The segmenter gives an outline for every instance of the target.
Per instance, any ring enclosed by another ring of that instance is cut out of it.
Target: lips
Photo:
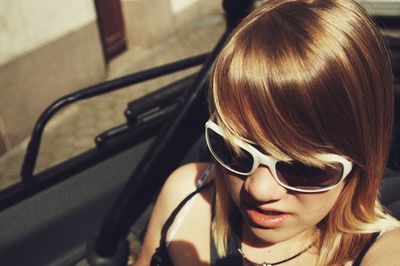
[[[264,209],[252,207],[246,207],[245,205],[245,211],[250,221],[251,222],[257,226],[263,228],[267,229],[270,228],[270,229],[279,227],[289,218],[290,214],[286,212],[275,210],[268,209]]]

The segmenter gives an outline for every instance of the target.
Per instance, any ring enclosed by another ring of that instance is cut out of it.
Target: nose
[[[282,199],[287,193],[287,189],[281,186],[274,178],[268,167],[260,166],[252,175],[247,177],[244,186],[245,190],[251,195],[254,200],[261,202],[276,201]]]

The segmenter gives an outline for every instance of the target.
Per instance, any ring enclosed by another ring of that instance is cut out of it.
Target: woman
[[[157,200],[148,228],[140,255],[135,265],[159,265],[361,265],[400,265],[400,223],[382,208],[378,198],[378,189],[389,150],[393,115],[393,78],[385,44],[377,28],[362,8],[356,2],[344,0],[268,0],[244,19],[233,33],[220,54],[214,67],[210,97],[211,120],[206,124],[207,144],[215,160],[213,165],[195,163],[181,167],[170,176]]]

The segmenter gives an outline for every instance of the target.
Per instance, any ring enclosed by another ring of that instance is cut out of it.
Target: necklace
[[[307,251],[313,246],[315,242],[313,242],[307,247],[303,250],[296,254],[286,259],[274,263],[264,262],[260,264],[258,263],[256,263],[248,259],[240,248],[238,248],[238,251],[244,260],[251,264],[253,266],[272,266],[281,264],[291,260],[299,256]]]

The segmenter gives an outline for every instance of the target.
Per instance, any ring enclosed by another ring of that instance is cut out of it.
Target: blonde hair
[[[331,211],[318,225],[319,232],[320,265],[342,264],[355,258],[368,238],[369,233],[399,227],[399,222],[384,211],[378,200],[378,189],[386,162],[390,144],[393,115],[393,80],[388,52],[380,32],[364,10],[355,1],[341,0],[268,0],[242,21],[233,33],[218,57],[213,71],[210,95],[210,111],[214,113],[228,136],[236,135],[252,139],[274,156],[280,158],[288,157],[303,161],[310,161],[316,154],[330,152],[340,154],[350,159],[355,165],[340,196]],[[223,256],[226,252],[226,244],[229,228],[228,217],[233,205],[225,190],[222,172],[217,179],[216,217],[213,226],[218,253]]]

